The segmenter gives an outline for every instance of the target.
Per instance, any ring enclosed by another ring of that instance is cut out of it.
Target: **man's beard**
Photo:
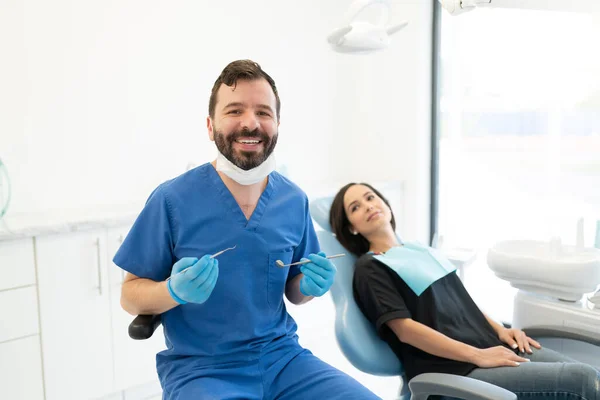
[[[235,165],[243,170],[249,170],[255,168],[263,163],[272,153],[276,145],[278,137],[278,132],[271,138],[265,133],[258,130],[258,128],[253,131],[246,130],[233,132],[226,137],[221,131],[215,130],[215,142],[218,150],[225,158]],[[239,151],[235,152],[233,146],[234,142],[241,137],[248,138],[254,138],[261,141],[263,147],[263,151]]]

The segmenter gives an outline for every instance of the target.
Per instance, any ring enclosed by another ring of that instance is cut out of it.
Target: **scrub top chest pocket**
[[[267,280],[266,284],[267,302],[271,310],[278,310],[283,304],[283,297],[286,283],[290,267],[279,267],[276,262],[280,260],[285,264],[289,264],[292,262],[293,250],[286,251],[269,253],[269,256],[267,268]]]

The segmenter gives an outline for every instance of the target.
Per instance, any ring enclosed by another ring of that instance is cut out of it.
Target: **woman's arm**
[[[477,348],[453,339],[427,326],[409,318],[395,319],[387,322],[387,324],[397,336],[400,341],[409,344],[426,352],[437,356],[458,361],[474,363],[472,362],[476,356]]]
[[[409,318],[402,319],[394,319],[387,322],[388,325],[401,341],[425,352],[439,357],[473,364],[482,368],[486,368],[502,366],[518,366],[520,362],[527,362],[528,359],[520,357],[504,346],[498,346],[485,349],[479,349],[461,342],[453,339],[427,326]]]
[[[541,350],[541,345],[533,339],[528,337],[524,332],[519,329],[507,328],[492,319],[484,313],[484,316],[493,328],[501,341],[509,345],[514,349],[518,348],[521,353],[526,352],[530,354],[532,353],[531,346]]]

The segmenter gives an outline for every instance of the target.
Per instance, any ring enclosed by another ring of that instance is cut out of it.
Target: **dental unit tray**
[[[600,281],[600,249],[579,246],[564,246],[556,239],[550,242],[532,241],[506,241],[498,243],[488,251],[487,261],[489,266],[498,277],[507,281],[514,287],[519,289],[514,298],[512,327],[524,330],[529,335],[537,340],[543,346],[600,369],[600,297],[585,295],[595,291]]]
[[[595,292],[600,282],[600,249],[563,245],[556,241],[547,242],[528,240],[511,240],[497,243],[488,251],[487,263],[491,270],[500,278],[509,282],[514,287],[521,290],[567,301],[575,302],[581,299],[584,294]]]

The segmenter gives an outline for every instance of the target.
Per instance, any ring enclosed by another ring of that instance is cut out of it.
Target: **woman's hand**
[[[506,366],[514,367],[519,366],[521,362],[527,362],[530,360],[519,356],[509,349],[504,346],[496,346],[485,349],[478,349],[471,361],[474,364],[481,368],[505,367]]]
[[[522,330],[513,328],[511,329],[503,328],[498,332],[498,336],[501,341],[509,345],[514,349],[518,348],[521,353],[527,352],[528,354],[532,354],[531,346],[541,350],[541,345],[536,341],[526,335]]]

